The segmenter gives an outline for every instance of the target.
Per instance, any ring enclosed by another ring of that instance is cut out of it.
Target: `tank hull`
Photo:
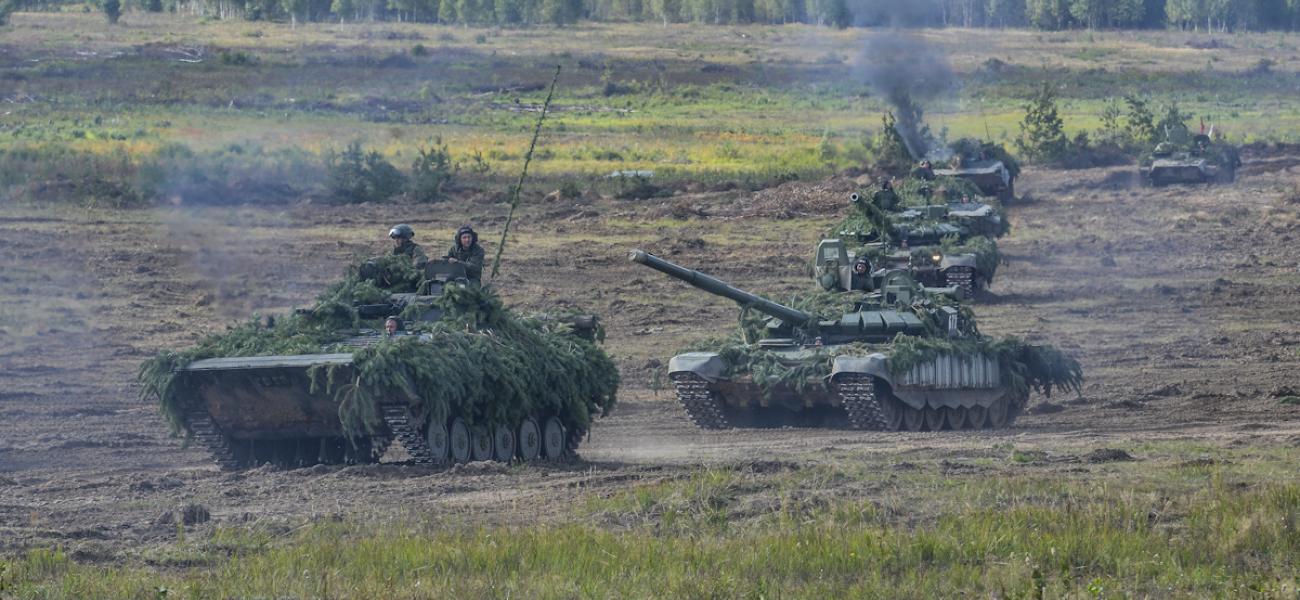
[[[974,184],[984,195],[997,197],[1005,202],[1014,198],[1014,181],[1005,165],[999,161],[987,161],[980,164],[965,168],[951,169],[935,169],[935,174],[939,176],[949,176],[967,180]]]
[[[669,374],[677,389],[679,399],[692,421],[705,430],[738,427],[817,427],[884,431],[999,428],[1009,426],[1028,400],[1025,394],[1015,392],[1003,379],[998,362],[985,358],[962,358],[944,355],[916,366],[901,375],[891,374],[885,354],[874,354],[862,357],[836,356],[828,381],[806,380],[799,389],[786,385],[765,390],[749,378],[726,378],[727,365],[719,355],[710,353],[689,353],[670,360]]]

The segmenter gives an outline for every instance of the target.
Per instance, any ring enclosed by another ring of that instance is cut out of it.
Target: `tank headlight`
[[[933,263],[938,264],[941,262],[943,257],[941,253],[933,253],[931,256]]]

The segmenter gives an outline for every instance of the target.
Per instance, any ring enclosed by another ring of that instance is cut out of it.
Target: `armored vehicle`
[[[332,318],[340,306],[323,298],[314,308],[294,314],[271,328],[251,324],[206,341],[185,354],[164,354],[141,369],[146,395],[156,396],[174,427],[204,446],[222,468],[235,469],[268,463],[284,466],[377,462],[393,441],[400,444],[413,463],[461,463],[472,460],[526,461],[563,458],[575,449],[589,427],[589,414],[600,413],[612,406],[618,376],[612,361],[596,344],[600,323],[592,316],[522,319],[509,314],[490,290],[467,284],[464,264],[434,261],[427,264],[416,290],[376,298],[373,273],[339,288],[366,290],[341,296],[352,300],[352,308],[343,319]],[[403,315],[408,323],[387,322],[390,315]],[[354,326],[338,331],[333,327],[350,321]]]
[[[963,139],[952,145],[954,155],[947,168],[938,168],[933,171],[936,176],[948,176],[967,180],[975,184],[983,195],[996,197],[1004,203],[1014,200],[1014,184],[1019,172],[1019,165],[1005,150],[1002,146],[971,139]]]
[[[892,431],[997,428],[1009,426],[1026,404],[1030,387],[1046,391],[1062,386],[1077,389],[1082,377],[1077,362],[1047,346],[1031,346],[1013,338],[995,340],[979,335],[969,311],[934,300],[902,270],[884,275],[878,292],[859,297],[848,311],[828,319],[742,291],[707,275],[636,250],[630,253],[630,260],[769,316],[760,340],[718,344],[708,351],[685,352],[670,359],[668,370],[679,400],[694,423],[702,428],[809,426]]]
[[[1235,148],[1225,144],[1215,144],[1208,135],[1199,134],[1192,137],[1189,144],[1181,145],[1171,141],[1160,142],[1140,166],[1140,174],[1144,182],[1156,187],[1178,183],[1230,183],[1235,181],[1236,169],[1242,164]]]
[[[956,287],[964,299],[970,299],[992,282],[1000,259],[994,239],[1007,231],[1007,224],[999,209],[987,203],[971,201],[908,207],[896,213],[877,211],[867,203],[864,195],[853,193],[849,201],[862,215],[844,220],[831,237],[820,243],[814,263],[818,280],[826,290],[848,290],[848,269],[857,258],[866,258],[873,268],[905,269],[926,285],[936,287]],[[822,251],[828,244],[841,246],[832,255]]]

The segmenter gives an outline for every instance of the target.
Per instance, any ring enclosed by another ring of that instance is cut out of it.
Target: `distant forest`
[[[570,24],[581,20],[598,21],[691,22],[710,24],[770,24],[803,23],[839,27],[892,25],[942,27],[1029,27],[1047,30],[1078,29],[1174,29],[1209,31],[1262,30],[1295,30],[1300,28],[1300,0],[916,0],[912,1],[890,0],[126,0],[128,8],[141,11],[186,13],[224,19],[311,21],[391,21],[508,26],[536,24]],[[57,8],[61,1],[0,0],[30,10]]]

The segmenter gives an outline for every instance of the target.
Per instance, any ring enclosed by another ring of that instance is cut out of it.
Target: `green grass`
[[[513,526],[484,525],[454,517],[413,514],[390,522],[314,522],[291,530],[246,526],[194,531],[126,566],[103,567],[76,563],[62,549],[34,549],[0,562],[0,594],[18,598],[153,597],[219,598],[240,597],[537,597],[813,597],[932,598],[962,594],[978,597],[1294,597],[1300,565],[1300,485],[1282,475],[1298,455],[1290,447],[1223,448],[1175,441],[1130,448],[1138,462],[1088,465],[1089,476],[1079,479],[1044,461],[1019,462],[1017,450],[1004,444],[957,463],[986,465],[985,473],[945,474],[949,461],[924,461],[905,469],[890,468],[896,459],[852,454],[809,466],[759,464],[668,472],[615,488],[587,490],[558,519]]]

